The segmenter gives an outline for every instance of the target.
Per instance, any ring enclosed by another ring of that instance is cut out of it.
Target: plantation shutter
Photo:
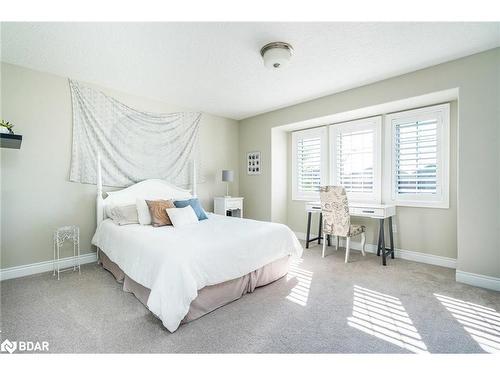
[[[438,169],[437,165],[438,149],[438,119],[429,119],[424,121],[413,121],[395,125],[395,164],[396,173],[395,186],[397,194],[416,194],[414,193],[434,194],[438,193]]]
[[[322,140],[320,136],[314,137],[301,138],[297,140],[296,150],[297,182],[297,189],[299,193],[307,193],[318,192],[321,185],[321,151]]]
[[[374,189],[374,146],[373,148],[375,134],[373,129],[368,129],[360,131],[340,132],[336,138],[335,150],[337,154],[335,158],[336,162],[335,170],[337,183],[343,186],[347,192],[358,193],[373,193]]]

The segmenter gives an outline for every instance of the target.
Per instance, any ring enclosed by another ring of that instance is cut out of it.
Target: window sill
[[[398,207],[404,207],[425,208],[448,209],[450,208],[449,206],[449,202],[431,202],[409,201],[399,201],[395,200],[397,201],[391,201],[390,204],[394,204]]]
[[[319,201],[320,199],[319,193],[318,196],[314,197],[292,197],[292,201],[302,202]]]

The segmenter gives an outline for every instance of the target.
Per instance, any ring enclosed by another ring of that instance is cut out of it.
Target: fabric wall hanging
[[[73,139],[70,181],[96,184],[96,157],[99,152],[101,159],[103,184],[108,186],[125,187],[148,178],[159,178],[177,186],[188,186],[190,182],[191,160],[196,160],[198,174],[202,175],[199,155],[198,140],[200,113],[183,112],[163,114],[144,112],[129,107],[97,90],[69,79],[72,100],[73,118]]]

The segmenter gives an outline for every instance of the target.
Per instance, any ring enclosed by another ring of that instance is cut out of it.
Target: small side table
[[[71,270],[76,271],[77,267],[80,274],[80,257],[79,234],[79,226],[71,225],[67,226],[60,227],[55,230],[53,235],[54,249],[53,272],[54,277],[57,271],[57,279],[60,280],[60,272]],[[60,267],[60,249],[63,244],[66,240],[73,242],[73,253],[74,263],[73,267],[69,267],[61,270]]]
[[[214,213],[219,215],[236,217],[243,218],[243,197],[214,197]]]

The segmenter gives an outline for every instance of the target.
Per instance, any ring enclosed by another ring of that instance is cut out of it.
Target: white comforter
[[[98,228],[91,242],[97,246],[131,278],[151,290],[147,304],[149,309],[160,318],[167,329],[172,332],[176,330],[189,309],[191,302],[197,297],[197,291],[208,285],[213,285],[243,276],[265,265],[288,255],[301,256],[303,249],[293,232],[286,225],[209,214],[209,219],[185,227],[175,228],[170,226],[157,228],[150,226],[132,225],[118,226],[109,219],[103,221]]]

